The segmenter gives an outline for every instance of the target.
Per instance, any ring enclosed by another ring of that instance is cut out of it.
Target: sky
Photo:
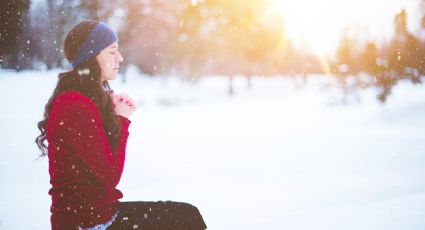
[[[415,33],[419,31],[420,11],[420,0],[271,0],[269,6],[270,12],[280,14],[283,18],[286,29],[286,33],[293,42],[296,47],[305,48],[318,54],[329,54],[334,52],[342,32],[346,30],[349,35],[362,41],[366,41],[370,40],[379,41],[387,40],[392,35],[393,27],[393,21],[395,14],[399,13],[402,9],[407,9],[408,17],[409,30]]]

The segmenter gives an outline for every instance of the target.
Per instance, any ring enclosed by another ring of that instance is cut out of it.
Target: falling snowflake
[[[85,69],[78,70],[78,74],[81,76],[88,75],[90,74],[90,70],[87,68],[83,68]]]

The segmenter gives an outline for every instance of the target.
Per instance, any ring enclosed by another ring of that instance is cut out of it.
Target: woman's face
[[[123,62],[123,58],[119,52],[118,49],[118,44],[119,43],[115,42],[110,45],[101,51],[96,57],[97,60],[101,70],[101,82],[102,82],[106,80],[113,80],[116,78],[119,68],[120,63]]]

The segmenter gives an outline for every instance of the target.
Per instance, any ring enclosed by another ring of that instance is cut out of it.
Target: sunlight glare
[[[415,22],[409,22],[409,28],[414,31],[419,21],[416,17],[419,10],[419,0],[312,0],[270,0],[269,5],[269,11],[282,15],[287,35],[296,47],[315,53],[317,55],[329,55],[333,54],[338,44],[343,31],[347,32],[350,37],[363,41],[380,41],[388,39],[392,35],[393,17],[404,8],[408,11],[409,20]]]

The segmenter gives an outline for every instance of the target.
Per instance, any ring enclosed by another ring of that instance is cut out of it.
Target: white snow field
[[[245,78],[238,77],[234,80],[235,96],[227,96],[227,80],[223,77],[207,77],[194,84],[173,78],[151,78],[128,71],[126,85],[118,80],[110,82],[116,92],[126,92],[138,102],[138,109],[131,117],[125,170],[118,188],[124,193],[123,201],[141,200],[146,201],[171,200],[191,203],[199,208],[209,229],[218,230],[413,230],[425,230],[425,86],[402,82],[395,87],[386,104],[381,104],[375,99],[376,89],[358,91],[359,104],[353,95],[349,96],[347,105],[340,105],[341,93],[326,76],[312,76],[304,88],[296,88],[292,79],[285,77],[253,78],[251,90],[247,88]],[[42,119],[44,107],[56,84],[58,70],[46,72],[35,71],[9,72],[0,70],[0,147],[0,229],[50,229],[50,206],[48,165],[47,158],[36,161],[39,151],[33,140],[40,134],[35,124]]]

